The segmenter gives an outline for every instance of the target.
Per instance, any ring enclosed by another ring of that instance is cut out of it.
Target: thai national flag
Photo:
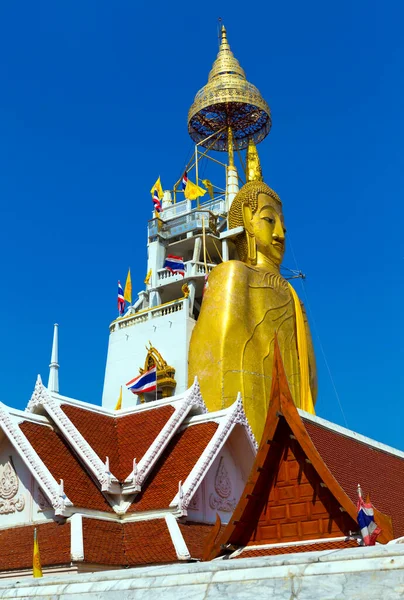
[[[159,214],[162,210],[162,208],[160,200],[158,196],[158,192],[157,189],[154,189],[153,197],[152,200],[154,204],[155,211]]]
[[[125,310],[125,302],[123,289],[121,284],[119,280],[118,283],[118,310],[120,315],[123,315]]]
[[[171,255],[167,255],[167,256],[164,263],[164,267],[172,273],[174,274],[176,273],[180,273],[183,277],[185,274],[185,267],[184,262],[182,257]]]
[[[188,182],[187,171],[185,171],[182,178],[182,190],[185,190],[186,186]]]
[[[381,532],[381,528],[374,522],[374,510],[372,504],[364,502],[360,488],[358,486],[358,494],[359,496],[357,506],[358,515],[357,520],[360,528],[363,541],[366,546],[375,545],[377,537]]]
[[[144,373],[133,379],[126,384],[127,388],[134,394],[142,394],[148,392],[155,391],[157,387],[157,374],[156,365]]]

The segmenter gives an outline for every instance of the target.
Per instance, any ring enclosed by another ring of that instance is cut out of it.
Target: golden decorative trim
[[[190,291],[189,287],[187,283],[184,283],[181,288],[182,291],[184,295],[183,297],[184,299],[189,297],[190,293]]]
[[[149,340],[149,347],[146,347],[147,353],[144,365],[144,368],[139,370],[141,374],[153,367],[156,366],[157,374],[157,389],[162,391],[163,399],[172,396],[176,385],[176,381],[174,377],[175,373],[175,369],[167,364],[167,363],[156,348],[152,346],[151,342]]]
[[[271,116],[269,107],[256,87],[247,81],[244,71],[233,54],[228,43],[226,30],[223,25],[221,35],[221,41],[218,55],[209,74],[208,83],[197,93],[188,114],[188,130],[191,137],[197,144],[218,151],[227,151],[229,146],[229,126],[233,134],[235,148],[239,150],[247,147],[250,137],[257,144],[263,140],[269,132],[271,127]],[[207,139],[215,135],[217,139]]]

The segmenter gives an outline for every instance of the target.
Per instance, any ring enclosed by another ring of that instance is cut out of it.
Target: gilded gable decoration
[[[175,373],[175,369],[167,364],[167,363],[163,358],[158,350],[149,342],[149,347],[146,347],[147,353],[144,365],[144,369],[140,369],[140,374],[142,374],[151,368],[155,365],[157,369],[157,388],[162,391],[162,397],[165,398],[172,396],[176,386],[176,381],[174,377]]]

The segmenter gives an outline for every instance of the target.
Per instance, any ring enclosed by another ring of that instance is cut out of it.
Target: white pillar
[[[71,561],[84,561],[84,546],[83,533],[82,514],[75,513],[70,519],[71,543]]]
[[[228,242],[225,238],[223,241],[222,239],[222,256],[223,262],[225,262],[229,260],[229,251]]]
[[[193,269],[192,274],[195,275],[198,273],[198,269],[196,263],[200,261],[200,257],[202,245],[202,239],[203,238],[199,237],[195,239],[192,261],[193,263]]]
[[[164,209],[169,207],[173,204],[172,200],[172,196],[170,191],[169,190],[165,190],[164,193],[162,201],[163,212],[164,210]]]
[[[59,393],[59,381],[58,372],[59,368],[58,359],[58,324],[54,324],[54,330],[52,350],[49,376],[48,385],[48,390],[51,392]]]
[[[230,210],[231,205],[235,197],[239,190],[238,177],[237,170],[235,166],[227,166],[227,184],[226,188],[227,204],[228,210]]]

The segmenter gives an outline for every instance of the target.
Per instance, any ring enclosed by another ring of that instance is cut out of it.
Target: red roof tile
[[[28,569],[32,568],[34,526],[13,527],[0,530],[0,571],[5,571],[17,569]],[[42,567],[55,565],[70,564],[70,523],[59,524],[53,522],[36,525]]]
[[[180,529],[184,539],[192,558],[201,560],[205,542],[207,537],[212,530],[214,524],[207,524],[188,522],[186,523],[178,523]],[[222,525],[222,530],[225,528]]]
[[[117,438],[115,424],[115,419],[111,416],[102,414],[89,410],[80,408],[66,404],[62,404],[61,408],[98,456],[103,463],[107,456],[109,457],[111,471],[114,475],[118,476],[115,472],[118,468],[119,462],[119,458]]]
[[[207,422],[187,427],[174,437],[166,448],[153,470],[153,475],[147,480],[141,492],[129,508],[128,512],[152,510],[168,507],[178,491],[178,481],[184,482],[192,469],[216,431],[218,424],[213,422]]]
[[[63,479],[65,492],[75,506],[104,511],[113,512],[112,508],[94,482],[82,467],[70,448],[62,437],[55,431],[48,426],[30,422],[24,420],[19,426],[28,439],[30,443],[57,482]]]
[[[175,409],[170,405],[143,411],[120,417],[116,419],[116,426],[118,434],[120,461],[120,477],[124,480],[132,471],[134,457],[139,462],[172,415]]]
[[[83,518],[84,562],[91,563],[118,566],[134,566],[154,564],[163,564],[177,562],[178,560],[166,523],[165,519],[158,519],[128,523],[115,523],[95,519]]]
[[[348,437],[341,433],[303,418],[306,429],[322,458],[332,474],[352,501],[356,504],[357,500],[357,484],[361,484],[364,495],[369,493],[372,504],[380,511],[392,517],[394,536],[399,537],[404,535],[404,505],[402,499],[402,491],[404,487],[404,459],[358,440]]]
[[[350,540],[344,541],[340,540],[333,542],[318,542],[311,544],[305,544],[290,546],[274,547],[276,548],[259,549],[249,550],[247,546],[243,552],[234,558],[241,558],[260,557],[278,555],[297,553],[306,552],[310,552],[326,550],[332,550],[348,548],[359,547],[355,540]]]
[[[115,566],[125,566],[127,563],[124,550],[123,541],[123,527],[121,523],[85,518],[83,518],[84,561],[87,563],[101,564]]]
[[[134,457],[139,462],[149,447],[156,438],[175,410],[171,405],[164,406],[117,417],[113,417],[63,403],[61,408],[93,449],[102,461],[108,456],[110,463],[110,469],[113,475],[123,482],[132,471]]]
[[[83,517],[84,562],[94,564],[118,567],[130,567],[155,564],[177,563],[178,559],[165,519],[158,519],[126,523],[108,521]],[[34,526],[31,525],[0,530],[0,571],[32,568]],[[37,525],[39,547],[42,567],[48,567],[54,565],[71,565],[70,543],[70,522],[58,523],[52,522]]]
[[[177,562],[178,558],[173,545],[166,523],[164,519],[156,519],[152,520],[124,523],[124,543],[127,560],[127,564],[130,566],[154,564],[163,564]]]

